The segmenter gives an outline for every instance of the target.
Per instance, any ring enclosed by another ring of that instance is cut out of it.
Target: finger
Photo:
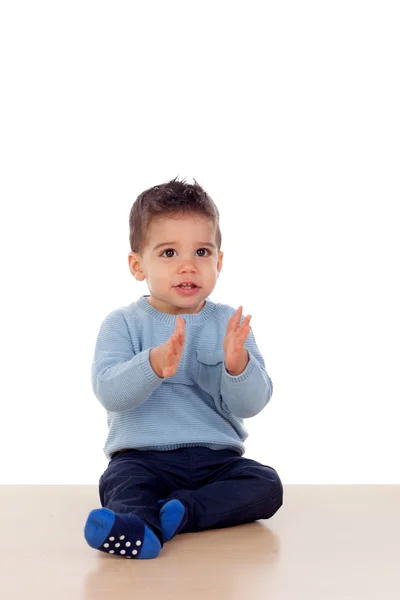
[[[251,329],[251,326],[249,324],[251,317],[252,316],[247,316],[241,324],[239,325],[237,330],[233,333],[234,338],[241,336],[242,332],[243,332],[244,328],[249,329]]]
[[[167,377],[171,375],[175,367],[176,363],[176,350],[174,346],[174,343],[171,342],[169,349],[168,349],[166,358],[165,363],[165,368],[167,373]]]
[[[235,315],[231,316],[233,317],[230,317],[227,323],[226,331],[226,335],[227,335],[231,334],[234,330],[233,321]]]
[[[182,319],[182,317],[178,317],[179,321],[178,321],[176,326],[175,333],[179,334],[180,335],[183,333],[185,333],[185,327],[186,323],[185,319]]]
[[[238,336],[237,341],[238,345],[239,343],[242,348],[246,340],[251,329],[249,326],[247,326],[243,328]]]
[[[171,337],[170,344],[170,352],[167,354],[172,357],[176,354],[176,345],[177,347],[176,340],[176,334],[175,334]]]
[[[235,340],[234,338],[234,343],[239,343],[243,344],[247,337],[251,329],[251,327],[249,324],[251,317],[252,316],[247,316],[236,333]]]
[[[167,361],[169,367],[172,363],[174,354],[175,354],[174,344],[171,342],[170,346],[167,353]]]
[[[243,327],[245,327],[249,326],[250,321],[252,317],[249,315],[247,315],[243,320],[241,324],[240,324],[238,328],[237,333],[239,333]]]
[[[167,353],[167,357],[166,355],[163,371],[163,376],[165,376],[165,371],[167,371],[171,368],[172,364],[172,354]]]
[[[174,354],[175,356],[179,353],[181,345],[180,340],[180,335],[179,333],[174,336]]]
[[[185,321],[182,317],[178,316],[176,320],[176,327],[175,331],[184,331],[185,327]]]
[[[185,341],[185,335],[184,330],[178,330],[175,335],[175,346],[176,354],[180,354],[182,353]]]
[[[178,356],[180,360],[180,358],[183,352],[185,342],[184,335],[183,333],[180,333],[177,339],[176,346],[176,356]]]
[[[240,306],[237,311],[235,317],[235,322],[234,320],[235,326],[235,331],[237,330],[240,324],[241,319],[242,315],[243,308],[244,307]]]
[[[239,307],[234,314],[230,318],[228,322],[227,329],[227,333],[235,332],[237,329],[240,322],[240,318],[242,310],[242,307]]]
[[[240,327],[237,333],[240,334],[243,329],[251,329],[250,322],[250,321],[252,317],[249,315],[245,317],[245,318],[240,326]]]

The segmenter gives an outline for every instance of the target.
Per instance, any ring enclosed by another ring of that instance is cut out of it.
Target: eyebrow
[[[179,245],[179,242],[176,242],[172,241],[170,242],[166,242],[160,243],[155,246],[154,246],[153,250],[155,250],[159,248],[164,246],[168,246]],[[201,247],[209,247],[215,249],[216,249],[216,245],[212,243],[204,242],[206,243],[200,242],[197,243],[196,246]]]

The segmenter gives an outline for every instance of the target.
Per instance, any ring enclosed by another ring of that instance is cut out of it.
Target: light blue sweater
[[[215,449],[231,448],[241,455],[245,452],[244,440],[249,436],[243,425],[243,419],[255,416],[264,408],[272,396],[273,386],[251,329],[245,344],[250,359],[245,371],[237,376],[231,376],[225,369],[223,344],[228,320],[236,311],[231,306],[212,302],[208,298],[202,310],[195,314],[180,314],[185,320],[185,345],[177,373],[170,378],[159,378],[152,369],[149,359],[150,349],[164,343],[174,333],[177,316],[160,312],[151,306],[144,295],[139,300],[109,313],[101,324],[96,343],[92,367],[92,386],[96,397],[107,411],[109,431],[104,449],[105,456],[110,459],[113,452],[127,448],[164,451],[191,446],[203,446]]]

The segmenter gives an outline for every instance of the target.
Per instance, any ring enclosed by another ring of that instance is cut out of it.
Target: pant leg
[[[100,479],[99,486],[99,493],[101,505],[117,513],[133,513],[141,518],[149,525],[159,538],[162,546],[164,542],[159,516],[160,507],[158,500],[167,496],[171,490],[163,477],[162,472],[158,472],[157,465],[157,452],[148,452],[144,453],[137,450],[130,450],[114,456]]]
[[[261,519],[271,518],[283,504],[283,487],[277,472],[271,467],[240,456],[231,450],[217,451],[191,448],[193,459],[193,473],[203,474],[208,470],[208,476],[202,476],[201,484],[195,490],[182,489],[173,491],[166,500],[176,499],[181,500],[188,510],[188,521],[179,533],[193,532],[208,529],[223,528],[242,524]]]

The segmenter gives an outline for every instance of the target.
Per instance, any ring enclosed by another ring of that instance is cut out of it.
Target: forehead
[[[188,215],[184,216],[156,218],[152,220],[148,232],[148,239],[150,243],[171,240],[178,240],[182,242],[200,240],[214,242],[215,234],[215,227],[213,223],[209,218],[198,215]]]

